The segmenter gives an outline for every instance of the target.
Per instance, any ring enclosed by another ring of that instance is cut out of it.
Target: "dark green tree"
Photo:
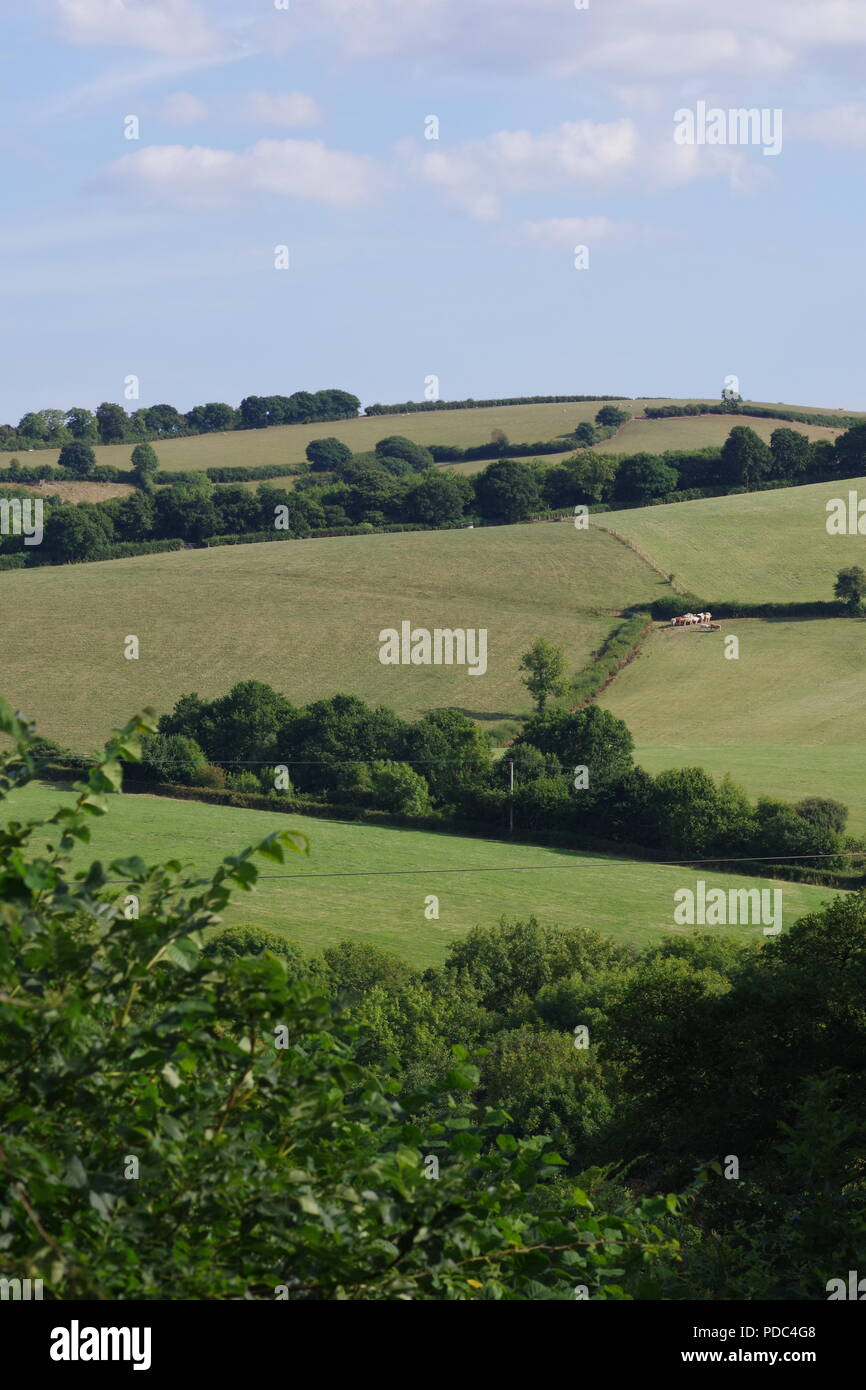
[[[71,563],[92,560],[104,551],[114,538],[114,528],[108,514],[101,508],[85,504],[67,505],[52,509],[45,522],[43,546],[55,563]]]
[[[858,476],[866,472],[866,422],[854,426],[840,435],[835,442],[835,454],[839,466],[840,476]]]
[[[603,427],[617,427],[626,423],[631,417],[629,413],[614,405],[608,404],[602,407],[595,416],[596,423]]]
[[[616,473],[615,494],[617,500],[624,503],[641,505],[650,503],[653,499],[675,491],[680,478],[677,470],[656,456],[643,453],[624,460]]]
[[[809,438],[799,431],[787,428],[779,428],[771,434],[770,446],[773,458],[772,476],[782,479],[797,481],[809,470],[811,459],[811,448]]]
[[[534,717],[527,722],[518,742],[528,742],[544,753],[555,755],[566,770],[579,766],[588,768],[588,790],[595,790],[603,784],[628,773],[632,766],[633,739],[626,725],[609,712],[592,704],[581,710],[570,711],[552,711]]]
[[[352,459],[352,451],[347,445],[335,437],[320,438],[309,442],[305,452],[312,469],[319,471],[333,471]]]
[[[773,464],[773,456],[769,448],[750,427],[736,426],[731,431],[722,449],[721,461],[723,477],[729,485],[740,485],[749,490],[771,475]]]
[[[862,612],[864,595],[866,591],[866,573],[859,565],[839,569],[834,586],[834,594],[836,598],[845,604],[852,615],[858,615]]]
[[[58,464],[68,470],[71,475],[78,478],[85,478],[91,474],[96,464],[96,457],[93,448],[82,440],[73,440],[62,447],[58,460]]]
[[[522,521],[543,508],[540,473],[537,469],[522,461],[505,459],[491,464],[474,480],[480,513],[487,519],[506,523]]]
[[[131,454],[131,460],[137,486],[146,490],[153,486],[155,476],[159,469],[159,457],[149,442],[143,442],[136,445]]]
[[[404,500],[404,511],[408,520],[434,526],[454,525],[462,521],[475,496],[471,480],[455,473],[432,470],[422,476],[408,488]]]
[[[433,455],[423,446],[401,436],[391,436],[378,441],[375,447],[376,456],[386,465],[389,460],[396,459],[401,460],[408,464],[412,470],[420,472],[433,467]]]
[[[71,409],[66,413],[65,420],[66,427],[74,439],[89,443],[96,442],[98,432],[96,419],[92,412],[85,408],[76,407]]]
[[[96,415],[100,441],[103,444],[123,443],[126,438],[128,423],[128,417],[121,406],[113,403],[104,402],[97,408]]]

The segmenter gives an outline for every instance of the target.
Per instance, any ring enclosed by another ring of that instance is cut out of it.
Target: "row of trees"
[[[47,409],[25,414],[16,426],[0,425],[0,447],[6,450],[61,446],[74,440],[89,444],[116,444],[146,440],[172,438],[231,430],[265,428],[273,425],[317,422],[355,418],[360,410],[360,398],[340,389],[330,388],[315,392],[299,391],[289,396],[248,396],[236,408],[224,402],[212,402],[194,407],[184,414],[168,403],[143,407],[129,413],[119,404],[104,401],[94,413],[81,406],[69,410]]]
[[[437,710],[410,724],[385,707],[371,708],[355,696],[341,694],[300,708],[264,683],[247,680],[212,702],[193,694],[183,696],[145,747],[145,773],[158,780],[198,784],[214,785],[212,766],[223,769],[228,786],[240,791],[277,794],[274,767],[288,768],[279,790],[413,816],[435,814],[503,826],[510,805],[516,827],[534,831],[558,831],[634,845],[671,857],[713,857],[834,856],[844,848],[863,848],[845,837],[847,808],[824,798],[806,798],[796,806],[763,797],[755,805],[728,776],[718,783],[701,768],[666,771],[652,776],[634,765],[632,736],[624,722],[593,704],[579,710],[549,709],[530,718],[503,760],[495,760],[489,739],[469,718],[454,710]]]
[[[278,864],[311,846],[290,827],[225,860],[209,878],[147,863],[132,844],[120,862],[71,865],[71,846],[89,838],[88,823],[109,812],[122,768],[154,725],[146,714],[124,728],[74,797],[48,819],[0,829],[0,1212],[6,1277],[45,1277],[47,1299],[518,1300],[552,1299],[825,1300],[830,1281],[857,1267],[866,1233],[862,1155],[866,1131],[866,896],[851,894],[804,918],[777,940],[740,945],[724,932],[668,938],[639,951],[593,931],[591,905],[579,901],[569,925],[505,920],[452,944],[441,967],[419,970],[356,939],[307,957],[292,941],[292,921],[279,933],[246,926],[213,931],[236,892],[256,886],[259,856]],[[0,700],[0,798],[35,775],[33,734]]]
[[[796,430],[776,430],[768,446],[748,427],[735,427],[723,447],[684,454],[613,456],[585,450],[550,469],[518,459],[498,459],[472,478],[434,467],[429,449],[401,436],[386,436],[369,454],[355,455],[334,436],[313,440],[306,449],[311,469],[291,492],[265,485],[254,494],[238,484],[214,486],[204,475],[154,490],[159,458],[147,441],[132,450],[132,475],[144,495],[95,504],[63,505],[46,498],[48,517],[44,547],[27,555],[29,564],[93,559],[113,543],[176,540],[196,544],[209,538],[273,533],[279,507],[281,531],[297,537],[354,526],[417,525],[434,528],[484,523],[516,523],[553,509],[583,506],[638,506],[682,496],[793,484],[866,472],[866,424],[845,433],[834,445],[825,440],[812,443]],[[60,460],[74,478],[92,477],[95,458],[92,447],[81,440],[64,445]],[[24,549],[21,537],[6,537],[0,545],[6,553]],[[853,599],[849,584],[842,598]]]

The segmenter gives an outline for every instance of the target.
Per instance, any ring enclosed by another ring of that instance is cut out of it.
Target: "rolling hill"
[[[615,530],[640,546],[665,573],[674,573],[679,584],[706,602],[732,600],[754,603],[764,602],[831,601],[836,572],[842,567],[863,562],[864,542],[861,536],[829,536],[826,529],[828,500],[837,498],[846,499],[852,489],[866,498],[866,477],[608,513],[595,517],[592,524]]]
[[[238,466],[293,465],[303,461],[309,440],[334,435],[357,453],[368,451],[383,437],[398,433],[423,444],[455,444],[467,447],[489,442],[493,430],[502,429],[513,443],[554,439],[573,430],[581,421],[593,421],[602,401],[490,407],[409,413],[303,425],[279,426],[261,430],[223,432],[154,442],[163,471],[202,470],[211,467]],[[643,450],[660,453],[671,448],[692,448],[721,443],[737,419],[727,416],[706,416],[652,421],[636,420],[599,446],[606,451]],[[131,443],[95,447],[98,464],[128,469]],[[620,405],[634,416],[640,416],[647,405],[683,404],[672,399],[624,400]],[[17,455],[26,464],[57,462],[58,450],[37,450]],[[767,439],[774,428],[788,423],[780,420],[746,420]],[[821,427],[790,426],[804,430],[811,438],[833,437],[833,431]],[[0,454],[0,471],[7,466],[12,454]]]
[[[250,677],[267,681],[298,703],[344,691],[386,704],[409,718],[441,706],[456,706],[485,722],[527,714],[531,703],[517,671],[521,654],[542,634],[566,647],[570,670],[584,666],[625,605],[652,600],[667,588],[640,558],[600,529],[581,533],[568,524],[546,524],[279,542],[161,554],[108,562],[0,573],[2,611],[27,615],[4,629],[1,689],[5,697],[37,719],[41,732],[81,751],[101,745],[111,726],[146,704],[167,711],[181,694],[194,690],[211,697]],[[384,667],[379,661],[378,633],[407,619],[422,627],[487,628],[488,670],[474,677],[461,667]],[[132,633],[140,639],[140,660],[123,657],[124,638]]]

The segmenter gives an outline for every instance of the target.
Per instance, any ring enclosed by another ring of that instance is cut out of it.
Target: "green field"
[[[666,418],[658,420],[635,419],[622,426],[614,436],[594,446],[598,452],[609,453],[639,452],[662,453],[668,450],[683,450],[720,447],[724,444],[732,428],[737,425],[747,426],[767,442],[777,428],[789,428],[804,434],[812,441],[820,439],[835,440],[839,431],[823,426],[814,426],[781,420],[744,415],[713,415]]]
[[[735,619],[722,621],[720,633],[658,628],[639,658],[622,671],[598,702],[626,721],[636,741],[636,760],[653,773],[669,766],[703,765],[716,776],[730,771],[753,797],[763,793],[796,801],[809,794],[830,796],[851,807],[851,831],[866,832],[866,641],[866,621],[843,619],[785,622]],[[723,639],[731,633],[740,639],[739,659],[725,660]]]
[[[866,496],[866,477],[805,486],[602,514],[593,524],[616,530],[638,544],[665,573],[674,573],[678,583],[708,602],[730,600],[761,602],[832,601],[835,575],[841,567],[863,563],[864,545],[862,536],[828,536],[826,504],[830,499],[846,499],[850,490]]]
[[[485,720],[528,714],[531,702],[520,680],[519,657],[540,634],[564,645],[571,670],[584,666],[624,605],[656,598],[666,588],[638,556],[601,531],[578,532],[569,523],[279,542],[152,555],[126,560],[0,573],[0,607],[17,619],[4,625],[1,689],[7,700],[37,719],[41,732],[82,751],[102,744],[110,729],[147,703],[167,711],[185,691],[215,697],[242,679],[261,678],[299,703],[343,691],[386,704],[409,718],[448,705]],[[477,677],[458,667],[381,666],[378,633],[407,620],[420,627],[487,628],[488,670]],[[124,637],[133,634],[140,640],[141,659],[129,662],[123,655]]]
[[[225,920],[280,930],[310,952],[352,938],[396,953],[420,968],[442,962],[450,943],[478,925],[494,925],[503,915],[522,920],[534,913],[542,922],[597,928],[620,942],[643,945],[692,930],[673,925],[673,892],[703,879],[712,887],[781,887],[785,927],[833,896],[832,890],[623,860],[596,858],[566,851],[243,810],[143,796],[112,797],[109,816],[92,822],[92,843],[75,851],[76,865],[138,853],[150,864],[181,856],[202,872],[214,869],[221,858],[282,827],[299,828],[311,838],[310,858],[288,855],[284,867],[259,859],[261,874],[299,874],[298,878],[263,878],[252,894],[237,893]],[[13,794],[8,807],[16,818],[43,817],[71,796],[53,787],[32,786]],[[740,939],[763,939],[761,927],[708,928]],[[424,918],[425,898],[439,897],[439,921]]]
[[[493,407],[447,411],[420,412],[305,425],[280,426],[262,430],[225,432],[155,442],[163,471],[202,470],[211,467],[236,466],[293,465],[304,460],[306,445],[313,439],[331,435],[342,440],[357,453],[368,451],[382,438],[397,433],[424,444],[455,444],[467,447],[487,443],[494,429],[502,429],[513,443],[549,440],[572,431],[579,422],[593,420],[603,401]],[[600,447],[612,452],[645,449],[653,452],[721,443],[737,420],[726,415],[637,422],[627,426]],[[96,447],[97,464],[128,469],[132,443]],[[17,455],[24,464],[56,463],[59,450],[38,450]],[[622,408],[639,417],[647,406],[683,403],[669,399],[621,401]],[[748,420],[753,427],[766,437],[784,421]],[[800,426],[811,437],[833,437],[832,430]],[[0,470],[7,466],[12,454],[0,454]]]

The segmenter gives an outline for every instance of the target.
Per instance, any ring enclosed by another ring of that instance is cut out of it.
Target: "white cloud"
[[[539,71],[563,78],[587,71],[618,84],[649,81],[675,83],[716,75],[732,86],[749,85],[756,79],[770,81],[807,64],[825,68],[853,59],[846,50],[866,43],[866,5],[863,0],[724,0],[619,0],[613,5],[593,0],[587,10],[577,11],[569,0],[382,0],[296,0],[291,27],[262,19],[257,28],[275,48],[291,47],[308,37],[354,59],[402,57],[414,63],[419,74],[437,68],[528,72]]]
[[[169,95],[162,104],[160,114],[163,120],[176,125],[194,124],[207,118],[208,108],[204,102],[188,92],[179,92]]]
[[[270,94],[260,91],[249,93],[241,109],[241,114],[244,119],[258,123],[287,126],[305,126],[320,123],[323,114],[318,104],[312,96],[299,92],[292,92],[277,94]]]
[[[72,43],[141,48],[162,54],[187,55],[211,53],[223,45],[217,30],[206,19],[203,8],[193,0],[66,0],[54,0],[53,7],[60,24],[61,35]]]
[[[624,227],[605,217],[598,216],[586,218],[556,218],[523,222],[520,230],[521,240],[543,249],[559,250],[585,244],[591,245],[614,239],[623,233]]]
[[[493,220],[501,214],[504,195],[590,183],[604,183],[632,167],[637,155],[637,130],[629,118],[606,123],[587,121],[568,122],[538,136],[527,130],[497,132],[485,138],[472,140],[454,149],[419,154],[414,146],[402,147],[410,171],[442,192],[447,199],[479,220]]]
[[[319,201],[336,206],[354,206],[368,201],[387,184],[387,174],[375,160],[361,155],[327,149],[322,141],[260,140],[248,150],[241,153],[198,146],[152,146],[119,159],[92,181],[91,188],[142,198],[150,202],[183,206],[218,206],[240,201],[258,193]]]

